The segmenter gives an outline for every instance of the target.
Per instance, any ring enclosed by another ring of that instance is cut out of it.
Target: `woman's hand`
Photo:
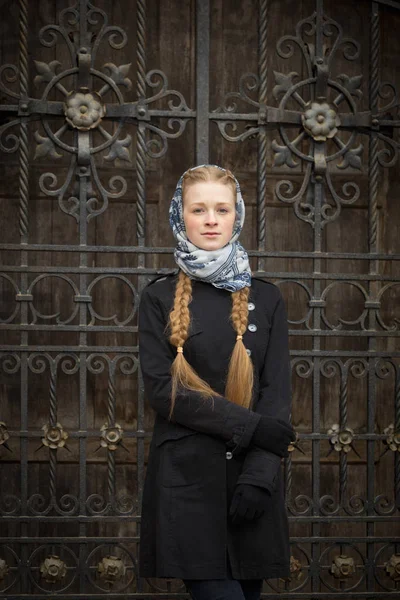
[[[267,501],[270,496],[270,492],[266,489],[254,485],[246,484],[238,484],[235,489],[229,512],[232,523],[236,525],[244,521],[248,521],[255,520],[261,517],[265,510]]]
[[[295,433],[291,425],[281,419],[265,416],[263,415],[253,434],[252,441],[254,445],[269,451],[281,457],[288,457],[288,445],[295,440]]]

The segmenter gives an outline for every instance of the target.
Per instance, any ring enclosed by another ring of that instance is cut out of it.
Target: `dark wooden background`
[[[165,154],[158,159],[146,155],[145,204],[145,247],[154,250],[141,255],[129,250],[137,246],[137,122],[124,123],[121,136],[131,135],[130,160],[105,161],[106,151],[96,154],[97,173],[106,188],[114,175],[125,177],[128,191],[87,223],[87,286],[106,271],[109,276],[95,283],[86,319],[86,347],[82,347],[80,312],[66,324],[76,305],[73,283],[79,288],[82,269],[78,220],[62,211],[57,200],[40,190],[39,179],[44,172],[55,173],[59,186],[65,179],[72,155],[65,151],[60,159],[37,155],[36,133],[46,136],[41,119],[31,115],[28,126],[29,143],[28,268],[24,267],[20,230],[20,152],[2,152],[0,171],[1,258],[5,275],[1,277],[1,332],[0,418],[11,436],[0,448],[1,539],[0,556],[9,566],[8,574],[0,575],[0,597],[19,598],[28,593],[38,598],[60,589],[62,597],[102,597],[112,592],[122,598],[134,592],[160,597],[171,591],[185,593],[179,582],[142,582],[135,577],[124,592],[124,586],[136,569],[139,511],[136,503],[142,485],[154,414],[144,403],[137,372],[125,374],[117,370],[115,382],[115,420],[124,430],[123,446],[112,452],[100,446],[100,429],[107,420],[110,390],[107,367],[99,374],[89,365],[85,392],[80,387],[80,371],[70,374],[57,369],[57,420],[69,434],[66,447],[57,449],[55,484],[57,502],[67,493],[79,499],[77,510],[68,516],[68,508],[49,510],[49,449],[41,444],[42,426],[49,421],[50,378],[48,364],[42,373],[8,368],[4,357],[47,353],[52,359],[71,351],[83,360],[92,354],[101,355],[100,362],[124,354],[137,355],[136,314],[139,291],[158,269],[173,267],[172,251],[174,243],[168,221],[169,202],[180,174],[199,160],[195,116],[189,117],[183,134],[169,141]],[[400,238],[399,165],[378,169],[376,275],[372,273],[369,237],[371,174],[369,159],[370,129],[358,130],[353,148],[362,143],[361,169],[329,167],[335,189],[343,195],[342,186],[351,180],[360,188],[360,197],[320,230],[322,253],[321,264],[321,291],[332,285],[326,296],[325,321],[316,329],[305,285],[314,293],[316,249],[314,228],[296,215],[292,204],[280,202],[275,193],[276,184],[287,178],[298,191],[305,175],[305,164],[298,160],[295,168],[274,165],[273,139],[282,144],[276,125],[266,127],[266,201],[265,258],[252,257],[252,268],[280,285],[287,303],[293,364],[293,424],[302,436],[286,468],[293,555],[302,564],[299,572],[294,561],[292,582],[265,582],[265,597],[273,597],[278,589],[284,598],[399,598],[400,576],[390,577],[389,558],[399,556],[400,455],[385,446],[384,429],[400,418],[399,331]],[[360,56],[351,62],[338,50],[328,77],[364,75],[360,87],[362,97],[355,98],[358,112],[370,111],[371,13],[379,10],[379,79],[400,87],[400,10],[384,3],[325,0],[323,13],[341,25],[345,36],[360,43]],[[241,75],[259,72],[259,4],[253,0],[210,1],[209,112],[220,109],[228,92],[238,91]],[[196,17],[201,1],[147,1],[145,70],[160,69],[168,79],[168,90],[178,90],[191,110],[196,112],[196,62]],[[238,142],[226,141],[211,116],[209,120],[209,161],[232,169],[240,182],[246,205],[246,222],[241,241],[250,252],[259,249],[258,136]],[[298,48],[290,59],[280,57],[275,48],[283,35],[294,35],[299,22],[323,7],[321,1],[269,0],[267,30],[267,105],[276,106],[274,73],[297,72],[299,80],[306,77],[305,65]],[[121,88],[125,103],[137,101],[138,8],[135,2],[96,0],[96,6],[106,12],[110,24],[123,28],[129,38],[122,49],[113,49],[106,40],[100,45],[95,67],[130,64],[131,89]],[[36,0],[28,3],[28,89],[30,98],[40,98],[44,85],[35,86],[36,62],[60,61],[60,72],[70,63],[64,42],[44,47],[39,34],[42,27],[57,22],[59,13],[73,2]],[[19,64],[20,4],[0,2],[1,64]],[[342,452],[333,451],[327,431],[340,420],[339,406],[346,398],[347,424],[357,435],[344,465]],[[96,576],[97,565],[105,555],[121,557],[129,571],[112,585]],[[39,576],[44,557],[56,554],[72,568],[62,580],[51,584]],[[115,495],[129,497],[135,506],[123,516],[112,508],[104,512],[109,490],[110,464],[115,459]],[[25,325],[16,298],[24,268],[29,286],[41,273],[47,275],[34,286]],[[378,311],[387,330],[377,320],[370,332],[365,294],[374,297],[387,285]],[[338,579],[330,570],[337,555],[352,557],[356,572]],[[360,376],[341,379],[338,365],[359,358],[369,365]],[[387,112],[394,125],[386,133],[399,145],[398,106]],[[6,498],[10,494],[20,499],[42,494],[42,504],[34,499],[26,504],[26,512]],[[242,98],[237,100],[237,113],[258,112]],[[151,123],[168,132],[168,117],[151,116]],[[374,360],[382,359],[388,369],[383,379],[376,375]],[[339,361],[318,374],[315,359]],[[237,122],[236,136],[257,123],[245,119]],[[306,377],[295,370],[298,362],[315,364]],[[84,499],[98,493],[99,503],[91,513]],[[151,109],[168,110],[168,97],[152,103]],[[18,104],[1,89],[0,105]],[[45,117],[54,132],[61,126],[61,119]],[[0,126],[17,117],[2,110]],[[339,497],[340,477],[347,487],[343,503]],[[74,89],[73,75],[62,80],[67,90]],[[62,101],[62,93],[52,90],[48,100]],[[312,201],[315,184],[311,182],[304,197]],[[103,127],[111,133],[118,125],[107,120]],[[6,85],[19,94],[19,79]],[[116,100],[110,91],[103,98],[106,104]],[[63,592],[75,569],[79,576]],[[62,139],[75,143],[70,129]],[[335,204],[325,184],[326,202]],[[103,139],[95,130],[92,145]],[[343,142],[350,137],[348,131],[340,131]],[[100,320],[116,314],[117,322]],[[258,89],[247,93],[257,101]],[[26,404],[20,400],[27,384]],[[147,85],[147,98],[156,93]],[[357,321],[366,309],[366,322]],[[299,110],[294,100],[287,107]],[[67,548],[79,559],[76,565]],[[85,428],[79,417],[86,414]],[[339,318],[352,323],[339,325]],[[22,446],[27,457],[21,462]],[[18,125],[8,131],[18,134]]]

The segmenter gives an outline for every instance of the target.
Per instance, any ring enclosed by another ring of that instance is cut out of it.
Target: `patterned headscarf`
[[[251,285],[251,271],[247,253],[237,240],[242,230],[245,216],[245,208],[239,184],[235,177],[236,189],[236,217],[231,238],[228,244],[218,250],[204,250],[191,243],[187,238],[183,215],[182,184],[185,173],[179,179],[169,210],[169,220],[177,243],[174,253],[175,260],[180,269],[191,278],[210,283],[216,287],[233,292]],[[226,170],[216,165],[198,165],[193,170],[202,167],[216,167],[222,171],[226,172]]]

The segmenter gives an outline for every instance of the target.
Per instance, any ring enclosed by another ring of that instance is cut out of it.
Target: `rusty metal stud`
[[[121,558],[114,556],[110,555],[103,558],[99,563],[97,569],[100,578],[107,583],[112,584],[120,580],[125,574],[126,568]]]
[[[394,581],[400,581],[400,554],[396,553],[391,556],[389,560],[386,564],[386,568],[385,569],[390,578]]]
[[[335,136],[341,123],[340,119],[335,109],[325,102],[323,103],[312,102],[307,106],[305,111],[301,118],[304,129],[315,141],[324,141]]]
[[[10,436],[7,430],[6,423],[1,421],[0,422],[0,445],[5,444],[9,438]]]
[[[394,452],[400,452],[400,431],[395,431],[393,423],[384,429],[384,434],[387,436],[384,442],[388,447],[388,448]]]
[[[5,560],[0,558],[0,581],[4,579],[7,575],[9,571],[9,568]]]
[[[299,439],[299,437],[298,432],[295,432],[295,440],[289,444],[288,448],[288,452],[292,452],[296,449]]]
[[[106,447],[110,450],[116,450],[118,446],[122,441],[123,435],[123,430],[120,425],[116,423],[116,424],[110,428],[106,422],[100,429],[101,433],[101,446]]]
[[[92,92],[87,88],[81,88],[76,91],[69,92],[64,105],[64,113],[68,124],[74,128],[83,131],[87,131],[98,126],[105,114],[106,110],[100,95],[96,92]]]
[[[293,580],[299,580],[303,577],[302,566],[301,562],[292,555],[290,557],[290,579]]]
[[[68,435],[60,423],[57,422],[55,426],[51,426],[50,424],[45,424],[42,428],[44,435],[41,441],[43,445],[53,449],[61,448],[65,446],[66,440],[68,439]]]
[[[341,430],[339,424],[333,424],[331,428],[327,432],[330,437],[330,442],[335,450],[338,452],[344,451],[342,452],[347,453],[350,451],[354,436],[354,432],[350,427],[346,427]]]
[[[61,581],[65,578],[67,572],[67,568],[65,562],[55,555],[49,555],[44,561],[41,565],[40,568],[41,577],[48,583],[52,583],[54,584]]]
[[[346,555],[343,554],[335,557],[331,567],[331,572],[336,579],[345,580],[351,577],[355,572],[355,568],[354,559]]]

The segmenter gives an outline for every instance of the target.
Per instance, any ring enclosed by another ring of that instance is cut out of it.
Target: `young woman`
[[[156,414],[143,497],[140,557],[140,573],[142,577],[181,578],[195,600],[258,600],[263,579],[289,576],[289,544],[280,465],[295,434],[289,423],[290,403],[290,381],[287,324],[284,304],[277,286],[251,276],[247,253],[237,241],[244,223],[245,210],[239,184],[231,172],[214,165],[201,165],[184,173],[178,183],[170,208],[170,222],[177,244],[174,255],[179,272],[155,280],[144,289],[139,310],[139,332],[140,360],[146,394]]]

